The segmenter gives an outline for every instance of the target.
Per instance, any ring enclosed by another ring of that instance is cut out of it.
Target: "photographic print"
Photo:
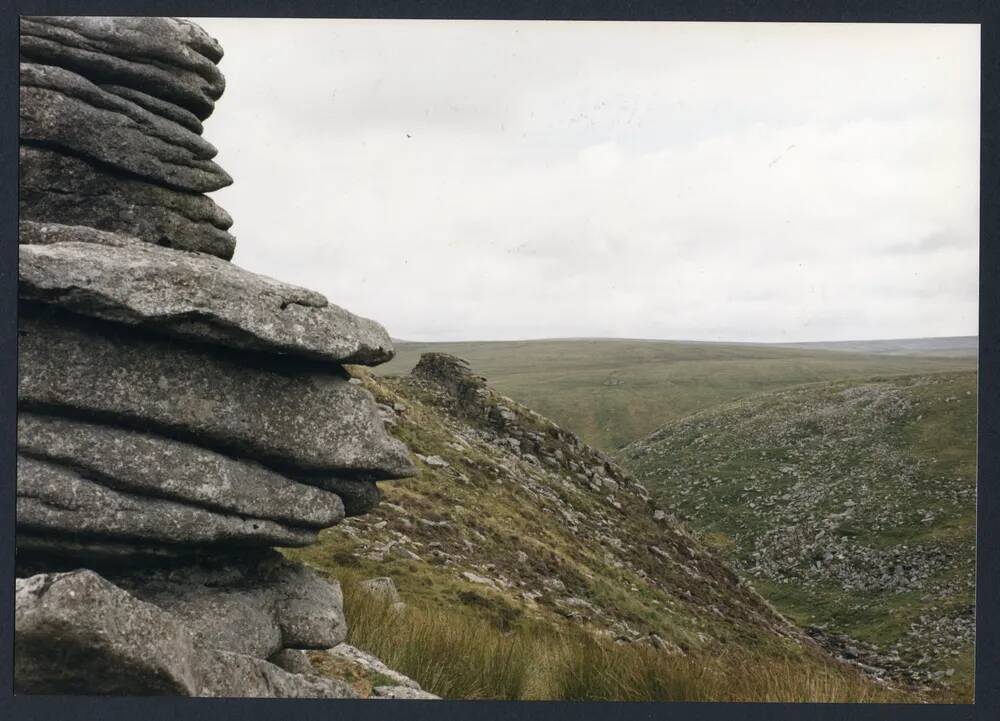
[[[972,703],[974,693],[978,349],[980,36],[979,25],[22,16],[20,26],[17,504],[14,664],[16,694],[356,699],[914,703]]]

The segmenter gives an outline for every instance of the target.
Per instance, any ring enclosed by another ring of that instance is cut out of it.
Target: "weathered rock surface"
[[[190,635],[156,606],[139,601],[91,571],[83,570],[61,574],[44,574],[17,580],[15,590],[15,690],[20,693],[130,694],[192,694],[196,688],[190,661],[194,651]]]
[[[392,343],[383,327],[329,303],[323,295],[252,273],[215,257],[185,253],[144,244],[112,247],[90,243],[64,243],[22,247],[19,264],[20,297],[58,305],[77,313],[154,329],[182,338],[238,348],[301,356],[334,363],[375,364],[392,359]]]
[[[345,515],[349,517],[354,516],[364,515],[377,506],[381,499],[381,493],[375,483],[369,480],[337,477],[338,476],[321,475],[323,476],[312,477],[309,482],[313,483],[326,490],[336,493],[344,502]]]
[[[134,237],[113,233],[82,225],[68,225],[22,220],[19,224],[18,244],[27,245],[41,245],[68,242],[90,243],[115,247],[119,247],[138,244],[142,242]]]
[[[69,466],[29,458],[19,454],[17,465],[17,517],[19,527],[30,531],[122,540],[129,539],[173,545],[270,545],[300,546],[316,542],[316,531],[285,526],[272,521],[218,513],[178,502],[121,492],[88,479],[85,474]]]
[[[268,660],[272,663],[291,673],[300,674],[315,674],[315,669],[310,661],[307,650],[284,648],[273,654]]]
[[[179,124],[197,134],[201,135],[203,131],[203,125],[196,115],[181,107],[135,89],[113,84],[98,85],[103,90],[128,100],[155,114]]]
[[[202,120],[210,115],[225,86],[224,79],[216,64],[223,54],[219,44],[193,23],[169,18],[137,17],[36,17],[21,18],[21,55],[35,61],[69,68],[95,82],[112,83],[136,89],[185,108]]]
[[[327,654],[358,666],[368,673],[379,674],[393,681],[396,685],[414,690],[421,690],[420,686],[416,681],[389,667],[377,657],[373,655],[346,643],[342,643],[332,648],[326,650]]]
[[[186,347],[166,339],[122,331],[122,326],[53,313],[35,312],[24,304],[20,321],[19,398],[22,409],[59,409],[196,441],[203,445],[249,456],[269,464],[311,472],[303,481],[322,486],[322,475],[358,474],[372,480],[406,477],[415,471],[404,445],[387,434],[376,414],[373,397],[337,373],[279,363],[264,357],[244,360],[235,354],[212,348]]]
[[[357,698],[357,694],[345,681],[312,675],[290,673],[269,662],[250,656],[211,650],[195,654],[193,661],[197,684],[194,696],[211,697],[291,698],[321,698],[328,699]]]
[[[19,208],[21,221],[39,221],[51,224],[82,225],[132,236],[151,244],[184,250],[201,251],[227,260],[233,256],[236,240],[227,230],[233,224],[230,215],[206,196],[167,188],[134,177],[117,174],[81,159],[41,148],[22,146],[20,150],[20,169]]]
[[[390,577],[376,577],[362,581],[360,586],[374,595],[383,596],[391,603],[397,603],[401,601],[398,591],[392,578]]]
[[[408,700],[439,700],[440,697],[428,692],[403,686],[376,686],[372,692],[372,697],[385,699]]]
[[[22,140],[64,150],[177,189],[195,192],[209,192],[231,184],[233,179],[212,160],[217,150],[199,135],[132,102],[101,89],[81,76],[59,67],[22,63],[20,67],[20,136]]]
[[[347,629],[342,608],[342,596],[339,584],[323,580],[311,569],[286,561],[278,553],[270,552],[258,558],[224,559],[217,562],[111,575],[109,579],[141,600],[154,604],[178,618],[192,633],[196,644],[202,647],[266,658],[285,648],[322,649],[341,643],[346,636]]]
[[[272,520],[292,525],[321,528],[336,525],[344,516],[344,504],[336,494],[290,480],[256,463],[233,458],[200,447],[161,436],[111,426],[23,412],[18,417],[18,451],[23,455],[71,467],[86,477],[100,480],[102,484],[125,492],[174,500],[223,513]]]
[[[345,683],[313,676],[289,673],[259,658],[197,647],[191,634],[176,617],[149,603],[143,602],[93,572],[84,570],[67,573],[37,575],[16,581],[14,672],[16,693],[30,693],[225,696],[350,698],[356,695]]]
[[[369,510],[380,501],[376,481],[410,476],[416,471],[404,445],[388,434],[373,398],[343,364],[375,365],[393,358],[392,342],[382,326],[329,303],[325,296],[233,266],[232,218],[203,194],[233,182],[213,160],[217,150],[201,136],[202,125],[224,88],[218,44],[189,21],[141,17],[29,17],[21,19],[18,428],[16,682],[18,693],[175,694],[193,696],[356,698],[383,680],[372,678],[354,688],[325,650],[343,644],[346,630],[340,586],[271,549],[315,543],[319,530]],[[308,660],[317,653],[328,664],[321,668]]]

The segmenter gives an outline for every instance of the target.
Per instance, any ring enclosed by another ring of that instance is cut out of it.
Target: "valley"
[[[919,682],[948,680],[971,683],[974,624],[976,373],[966,372],[873,378],[868,381],[812,384],[734,402],[670,423],[645,439],[625,447],[618,457],[661,502],[688,519],[706,542],[723,552],[747,579],[786,614],[843,653],[882,671]]]
[[[919,688],[946,688],[960,697],[972,690],[974,632],[976,413],[975,339],[953,338],[795,345],[758,345],[586,339],[546,341],[426,344],[400,343],[398,357],[375,373],[405,373],[423,351],[440,350],[462,356],[500,392],[553,419],[611,455],[647,489],[660,512],[684,524],[699,541],[726,559],[742,578],[823,647],[876,677]]]
[[[496,389],[579,434],[587,442],[609,453],[640,439],[666,423],[719,404],[768,391],[806,383],[869,378],[875,376],[975,369],[975,358],[909,354],[882,354],[757,344],[607,339],[567,339],[551,340],[437,343],[396,342],[397,357],[374,370],[379,375],[407,374],[424,351],[448,352],[463,358]]]

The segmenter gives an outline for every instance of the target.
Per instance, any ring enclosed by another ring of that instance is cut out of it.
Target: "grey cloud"
[[[395,337],[422,340],[602,336],[720,340],[816,340],[969,334],[977,327],[978,30],[971,26],[723,26],[710,24],[492,23],[198,19],[226,48],[227,91],[205,129],[235,183],[214,196],[235,217],[236,263],[320,291],[340,305],[383,322]]]

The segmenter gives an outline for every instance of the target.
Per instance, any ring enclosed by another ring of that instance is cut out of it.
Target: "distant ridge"
[[[815,350],[825,350],[873,354],[908,355],[930,355],[956,357],[976,357],[978,353],[978,336],[959,336],[833,341],[811,341],[789,342],[674,339],[582,336],[551,338],[497,339],[430,341],[417,341],[398,338],[391,338],[394,345],[443,346],[465,344],[517,344],[563,342],[657,343],[690,345],[701,344],[712,346],[753,346]]]
[[[839,341],[792,343],[779,343],[771,344],[780,347],[887,355],[931,355],[940,357],[975,358],[978,353],[978,336],[955,336],[950,337],[916,338],[873,340]]]

